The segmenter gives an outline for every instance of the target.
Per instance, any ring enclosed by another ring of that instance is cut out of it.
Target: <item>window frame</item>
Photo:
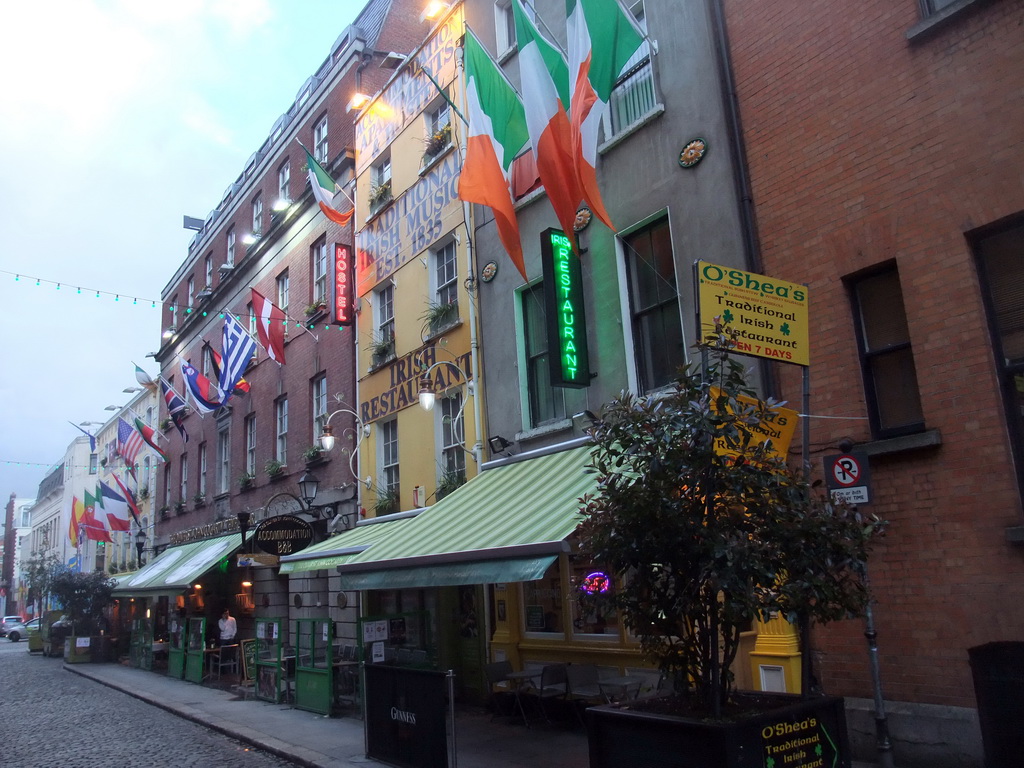
[[[311,284],[312,294],[311,299],[313,304],[322,302],[326,304],[328,300],[329,272],[329,260],[327,240],[325,235],[311,247],[311,271],[312,277]]]
[[[253,413],[246,416],[244,423],[245,435],[245,470],[247,474],[255,476],[257,467],[256,459],[257,453],[257,431],[256,414]]]
[[[230,471],[230,431],[228,426],[226,425],[217,430],[217,490],[219,495],[230,491],[231,484]]]
[[[458,304],[458,248],[454,238],[447,238],[442,243],[434,246],[431,250],[431,256],[430,260],[432,267],[431,273],[432,291],[435,303],[440,306],[452,303]]]
[[[394,301],[395,287],[393,281],[387,281],[375,291],[376,319],[376,326],[377,338],[381,341],[388,339],[395,340],[395,324]]]
[[[286,158],[282,164],[278,167],[278,190],[279,200],[287,203],[291,203],[290,186],[290,158]]]
[[[212,253],[205,257],[204,267],[206,284],[204,289],[210,289],[213,285],[213,257]]]
[[[236,235],[235,228],[233,225],[227,230],[226,237],[226,260],[225,265],[230,267],[234,266],[237,240]]]
[[[285,395],[275,400],[275,449],[274,456],[276,461],[283,465],[287,465],[288,410],[288,397]]]
[[[199,493],[205,497],[207,492],[207,445],[205,441],[198,446],[199,478]]]
[[[187,307],[191,308],[194,306],[195,286],[195,278],[191,275],[187,281]]]
[[[262,193],[257,193],[253,199],[251,204],[252,220],[252,235],[257,237],[262,235],[263,229],[263,204]]]
[[[564,388],[553,387],[550,383],[550,366],[545,317],[544,284],[541,278],[516,290],[516,319],[519,344],[520,398],[522,405],[523,425],[525,429],[532,429],[566,420],[568,413]],[[531,343],[531,314],[529,306],[536,306],[535,320],[539,325],[537,331],[539,343],[543,345],[543,351],[536,350]],[[551,409],[542,408],[540,399],[541,391],[550,392]]]
[[[400,446],[398,438],[398,421],[396,417],[385,421],[378,422],[378,477],[381,488],[387,493],[400,493]]]
[[[436,433],[439,441],[439,463],[442,477],[453,471],[459,473],[463,480],[466,476],[464,398],[460,387],[438,398]]]
[[[277,277],[275,282],[277,303],[278,308],[287,315],[288,313],[290,286],[289,271],[285,268]]]
[[[328,114],[325,112],[315,125],[313,134],[314,158],[320,163],[325,166],[329,163],[329,155]]]
[[[180,501],[186,501],[188,498],[188,453],[184,453],[180,456],[179,465],[180,495]]]

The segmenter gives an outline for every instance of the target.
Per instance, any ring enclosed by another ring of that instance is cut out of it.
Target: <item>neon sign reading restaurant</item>
[[[552,387],[588,387],[591,381],[580,261],[573,251],[571,242],[561,230],[548,229],[541,233],[541,248],[543,267],[545,304],[547,320],[548,349],[555,353],[550,356],[550,372]]]

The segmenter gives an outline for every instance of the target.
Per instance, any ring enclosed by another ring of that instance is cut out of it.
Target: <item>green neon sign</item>
[[[591,380],[580,258],[573,252],[571,242],[561,230],[548,229],[541,233],[541,248],[543,267],[545,303],[551,384],[557,387],[588,387]]]

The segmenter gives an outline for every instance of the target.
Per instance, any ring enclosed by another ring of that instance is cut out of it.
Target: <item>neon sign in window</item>
[[[591,382],[580,261],[572,249],[571,242],[561,230],[549,229],[543,232],[541,246],[544,278],[551,384],[557,387],[588,387]]]

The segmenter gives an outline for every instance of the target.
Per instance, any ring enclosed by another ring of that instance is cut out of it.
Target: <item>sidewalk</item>
[[[362,720],[352,717],[329,718],[289,706],[242,698],[233,692],[190,683],[164,675],[117,664],[64,664],[65,670],[118,690],[186,719],[309,768],[350,768],[354,766],[381,766],[385,765],[365,756]],[[456,751],[458,768],[589,768],[587,737],[582,728],[569,729],[539,725],[527,730],[516,720],[492,718],[481,710],[456,711]],[[874,768],[870,764],[854,762],[852,768]]]

